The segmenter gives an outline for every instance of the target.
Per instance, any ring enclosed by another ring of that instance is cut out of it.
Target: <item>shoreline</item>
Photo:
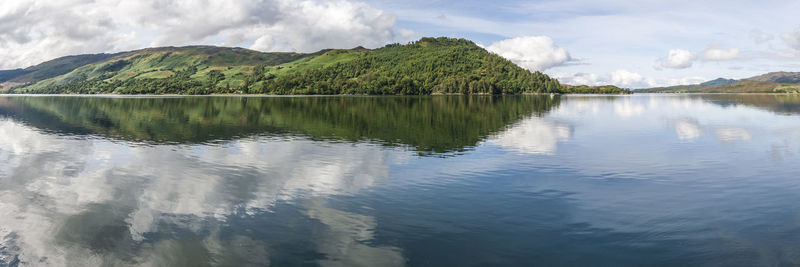
[[[771,95],[794,96],[800,96],[798,93],[766,93],[762,92],[756,93],[653,93],[649,92],[645,93],[634,93],[630,94],[592,94],[570,93],[526,93],[510,95],[476,94],[441,94],[419,95],[360,95],[350,94],[328,95],[283,95],[261,94],[217,94],[201,95],[167,94],[145,94],[137,95],[133,94],[129,95],[125,94],[8,94],[0,93],[0,97],[17,96],[32,96],[39,97],[50,96],[73,97],[95,97],[118,98],[153,98],[158,97],[169,98],[192,97],[288,97],[427,97],[450,96],[479,96],[483,97],[494,96],[524,96],[522,95],[533,96],[539,95],[546,96],[550,95],[569,96],[620,96],[643,95]]]
[[[551,95],[548,93],[528,93],[512,95],[475,94],[441,94],[419,95],[371,95],[349,94],[325,95],[283,95],[261,94],[215,94],[201,95],[179,94],[126,94],[4,94],[0,93],[0,97],[5,96],[63,96],[86,97],[118,97],[122,98],[129,97],[236,97],[234,96],[241,97],[407,97],[430,96],[508,96],[531,95]],[[557,95],[565,95],[563,94],[554,94]]]
[[[459,96],[476,96],[481,97],[504,96],[549,96],[549,94],[524,93],[526,94],[504,95],[480,94],[443,94],[421,95],[280,95],[258,94],[221,94],[199,95],[163,94],[165,95],[152,94],[132,95],[104,94],[0,94],[0,97],[24,96],[43,97],[49,96],[70,97],[94,97],[117,98],[153,98],[158,97],[169,98],[192,97],[277,97],[328,97],[436,97]],[[593,95],[602,96],[628,96],[633,94],[552,94],[555,96],[580,95],[589,96]]]
[[[683,93],[661,92],[646,92],[638,93],[634,92],[633,94],[645,94],[668,95],[706,95],[725,94],[729,94],[752,95],[795,95],[800,96],[800,93],[779,93],[759,92],[754,92],[750,93],[746,92],[732,92],[728,93],[722,92],[707,92],[687,93]]]

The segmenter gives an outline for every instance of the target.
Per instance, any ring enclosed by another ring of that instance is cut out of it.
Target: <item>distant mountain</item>
[[[738,80],[733,79],[717,78],[717,79],[705,82],[698,84],[701,86],[706,86],[723,85],[730,84],[735,82]]]
[[[792,84],[796,83],[800,83],[800,72],[772,72],[766,74],[753,77],[747,79],[747,80],[763,82],[784,83],[788,83]]]
[[[800,93],[800,72],[773,72],[741,80],[737,80],[720,78],[710,81],[693,85],[681,85],[677,86],[653,88],[636,90],[635,93]]]
[[[28,68],[0,72],[0,92],[13,93],[61,93],[166,94],[254,93],[261,94],[379,94],[402,95],[437,94],[509,94],[532,93],[568,93],[571,89],[560,85],[558,81],[540,72],[530,72],[495,54],[488,52],[469,40],[445,38],[424,38],[408,44],[393,44],[374,50],[358,47],[351,49],[328,49],[313,53],[264,53],[247,49],[205,46],[151,48],[115,54],[82,55],[60,58]],[[622,92],[627,90],[609,87],[587,88],[579,87],[581,93]]]
[[[5,82],[14,78],[18,77],[27,73],[25,70],[21,69],[16,69],[14,70],[0,70],[0,82]]]

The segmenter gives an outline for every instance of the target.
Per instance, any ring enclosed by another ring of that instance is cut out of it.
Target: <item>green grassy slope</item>
[[[326,67],[339,63],[345,63],[363,56],[370,51],[362,48],[351,49],[353,50],[337,49],[324,50],[307,57],[294,61],[275,66],[266,71],[268,76],[270,74],[277,76],[289,73],[310,71],[314,69]]]
[[[29,84],[55,77],[68,73],[79,67],[108,59],[118,54],[91,54],[89,55],[83,55],[62,57],[23,69],[5,70],[0,71],[0,93],[4,92],[8,89],[22,85]]]
[[[75,93],[90,94],[103,93],[126,94],[208,94],[249,93],[272,94],[372,94],[395,95],[558,93],[570,92],[570,87],[564,87],[556,80],[538,72],[530,72],[497,55],[490,53],[468,40],[445,38],[424,38],[419,41],[403,45],[395,44],[372,50],[360,47],[352,49],[331,49],[309,54],[291,53],[264,53],[246,49],[203,46],[152,48],[110,55],[94,55],[74,57],[72,64],[64,64],[45,75],[20,74],[19,70],[0,72],[0,76],[30,77],[30,79],[9,79],[18,83],[7,83],[0,90],[9,93]],[[618,88],[601,88],[596,93],[618,93],[626,91]],[[595,88],[584,88],[583,92],[594,92]]]
[[[113,93],[117,88],[101,88],[101,85],[111,85],[127,82],[178,79],[194,83],[206,80],[209,72],[216,70],[227,74],[226,83],[239,84],[243,83],[244,76],[257,66],[264,65],[275,65],[299,59],[307,55],[296,53],[265,53],[239,48],[230,48],[203,46],[193,46],[191,47],[171,47],[146,49],[123,53],[102,61],[84,65],[76,68],[66,74],[42,80],[13,90],[18,93]],[[187,75],[179,76],[187,72],[192,72]],[[171,93],[182,93],[178,91]]]
[[[39,81],[68,73],[76,68],[92,63],[106,60],[117,55],[118,54],[92,54],[88,55],[67,56],[48,61],[34,66],[23,69],[0,71],[0,82],[7,82],[26,83]]]

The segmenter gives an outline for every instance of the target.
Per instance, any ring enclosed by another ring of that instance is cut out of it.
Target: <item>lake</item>
[[[799,265],[800,255],[800,96],[780,95],[707,95],[558,96],[308,97],[144,97],[0,96],[0,266],[108,266],[131,265],[158,266],[655,266],[708,266]]]

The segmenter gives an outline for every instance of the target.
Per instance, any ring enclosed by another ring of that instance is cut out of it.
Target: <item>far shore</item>
[[[217,94],[199,95],[177,94],[142,94],[138,95],[134,94],[4,94],[0,93],[0,97],[7,96],[52,96],[75,97],[98,97],[121,98],[135,98],[158,97],[405,97],[428,96],[438,97],[443,96],[479,96],[483,97],[492,96],[520,96],[524,95],[529,96],[539,95],[543,96],[554,95],[584,95],[588,96],[592,95],[605,96],[631,95],[629,94],[570,94],[548,93],[527,93],[511,95],[504,95],[500,94],[496,95],[490,94],[442,94],[420,95],[368,95],[350,94],[328,95],[282,95],[260,94]]]
[[[284,95],[262,94],[219,94],[199,95],[177,94],[142,94],[138,95],[134,94],[10,94],[0,93],[0,97],[9,96],[53,96],[76,97],[93,97],[126,98],[170,97],[263,97],[397,97],[420,96],[508,96],[531,95],[561,95],[584,96],[624,96],[637,94],[642,95],[646,94],[651,95],[789,95],[800,96],[798,93],[769,93],[765,92],[751,93],[653,93],[649,92],[643,93],[634,93],[630,94],[591,94],[569,93],[525,93],[513,95],[474,94],[442,94],[420,95],[370,95],[350,94],[328,95]]]

